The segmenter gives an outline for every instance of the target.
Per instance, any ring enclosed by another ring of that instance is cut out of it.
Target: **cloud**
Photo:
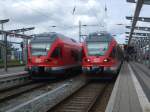
[[[121,35],[127,30],[124,28],[125,24],[129,24],[129,23],[125,18],[125,16],[132,16],[135,9],[135,4],[128,3],[127,4],[125,0],[108,0],[107,2],[103,0],[5,0],[1,0],[0,3],[1,7],[0,8],[0,19],[10,18],[10,22],[5,25],[5,29],[12,29],[26,27],[34,26],[37,28],[31,33],[49,32],[53,31],[62,33],[77,40],[78,40],[78,29],[77,25],[79,24],[79,20],[84,24],[90,25],[94,24],[95,25],[107,25],[107,29],[110,33],[119,35],[117,37],[118,39],[120,34]],[[106,30],[106,27],[102,27],[98,26],[100,27],[82,27],[82,33],[84,34],[88,34],[92,32],[102,30]],[[150,8],[146,7],[145,7],[141,10],[144,10],[141,15],[146,15],[144,12]],[[120,23],[124,24],[124,26],[118,26],[115,24]],[[107,12],[104,11],[105,7],[106,5],[107,7]],[[54,25],[57,26],[56,28],[50,27]],[[74,7],[76,11],[72,14]]]

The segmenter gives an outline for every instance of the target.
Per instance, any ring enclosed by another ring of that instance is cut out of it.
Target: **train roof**
[[[70,40],[75,43],[77,42],[73,39],[71,38],[69,38],[61,34],[55,32],[51,32],[49,33],[45,33],[37,34],[33,35],[33,38],[31,39],[31,43],[38,42],[42,42],[40,43],[45,42],[52,42],[56,40],[57,38],[61,38],[63,40]]]
[[[104,42],[108,42],[112,40],[113,38],[109,33],[95,32],[96,33],[92,33],[87,36],[89,37],[86,37],[85,41],[88,42],[98,42],[96,41]]]

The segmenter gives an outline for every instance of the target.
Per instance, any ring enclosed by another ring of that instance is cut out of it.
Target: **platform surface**
[[[145,93],[146,97],[147,97],[149,102],[150,102],[150,69],[148,69],[145,65],[133,62],[134,63],[130,63],[131,67],[132,65],[133,71],[134,71],[139,82],[142,88]]]
[[[116,82],[112,93],[106,109],[106,112],[150,112],[150,105],[149,101],[150,97],[150,70],[145,66],[134,62],[130,62],[130,63],[125,62],[122,67]]]
[[[0,76],[3,75],[14,74],[15,73],[24,72],[24,66],[20,66],[16,67],[9,67],[7,72],[5,72],[4,68],[0,68]]]

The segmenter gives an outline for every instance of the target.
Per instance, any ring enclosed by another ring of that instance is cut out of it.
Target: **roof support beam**
[[[136,3],[135,0],[127,0],[127,2],[134,3]]]
[[[36,27],[32,27],[28,28],[24,28],[12,30],[8,30],[8,32],[18,33],[28,31],[36,29],[34,28]]]
[[[150,31],[150,27],[138,27],[140,26],[133,28],[136,30],[146,31]],[[131,26],[126,26],[126,28],[131,29]]]
[[[144,0],[144,4],[149,5],[150,5],[150,1],[148,0]],[[136,0],[127,0],[127,2],[134,3],[136,3]]]
[[[137,21],[148,22],[150,22],[150,18],[148,17],[137,17]],[[126,16],[126,19],[131,20],[133,20],[133,17],[129,16]]]
[[[0,34],[4,34],[12,36],[16,35],[14,36],[21,38],[28,39],[32,38],[32,36],[22,35],[24,34],[19,34],[7,31],[1,30],[0,29]]]
[[[138,0],[136,4],[136,7],[133,20],[132,25],[131,31],[129,37],[128,45],[129,45],[132,38],[132,35],[134,31],[134,28],[137,22],[141,9],[144,2],[143,0]]]
[[[143,33],[135,32],[131,34],[134,35],[137,35],[142,36],[146,36],[150,35],[150,33]],[[130,34],[129,32],[124,32],[127,34]],[[130,39],[130,35],[129,35],[129,39]]]

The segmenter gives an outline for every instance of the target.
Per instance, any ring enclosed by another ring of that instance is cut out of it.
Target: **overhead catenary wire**
[[[41,15],[47,17],[45,18],[49,18],[49,17],[46,13],[39,11],[44,9],[39,8],[40,10],[33,8],[28,5],[23,1],[20,2],[24,7],[29,8],[33,11]]]
[[[98,24],[101,26],[101,22],[100,22],[98,17],[94,10],[93,9],[92,7],[90,11],[92,12],[90,13],[94,13],[93,14],[97,20]],[[89,3],[87,3],[88,7],[90,7]]]
[[[74,0],[74,5],[72,13],[72,15],[74,15],[76,10],[76,0]]]
[[[87,4],[89,8],[89,9],[91,12],[95,17],[99,25],[99,26],[103,26],[100,20],[100,19],[97,14],[92,7],[91,9],[90,6],[89,1]],[[100,6],[100,5],[99,4],[99,6]]]
[[[52,19],[51,18],[51,17],[47,15],[49,13],[45,13],[41,11],[44,9],[39,8],[37,9],[33,8],[25,3],[26,2],[21,1],[23,2],[20,2],[24,7],[29,8],[33,11],[40,15],[45,17],[46,18]],[[69,26],[66,27],[65,25],[61,25],[63,26],[59,26],[59,28],[72,28],[72,26],[67,27]],[[75,4],[74,8],[76,8],[76,0],[75,0]],[[45,27],[44,24],[43,26]],[[74,10],[75,12],[75,9]]]
[[[42,8],[38,8],[38,9],[32,7],[23,1],[20,2],[20,4],[24,7],[32,9],[31,10],[44,17],[47,18],[51,19],[52,18],[48,15],[47,11],[46,13],[42,11],[43,9]],[[100,22],[98,17],[94,10],[93,9],[92,7],[90,10],[91,12],[96,18],[98,22],[99,26],[102,26],[101,22]],[[76,12],[77,8],[77,0],[74,0],[74,6],[72,12],[73,16]],[[73,26],[69,26],[63,25],[59,28],[65,28],[65,29],[69,28],[73,28]],[[44,26],[45,28],[45,25],[41,25]],[[75,28],[77,27],[75,26],[74,26]],[[88,5],[89,7],[89,2]]]

